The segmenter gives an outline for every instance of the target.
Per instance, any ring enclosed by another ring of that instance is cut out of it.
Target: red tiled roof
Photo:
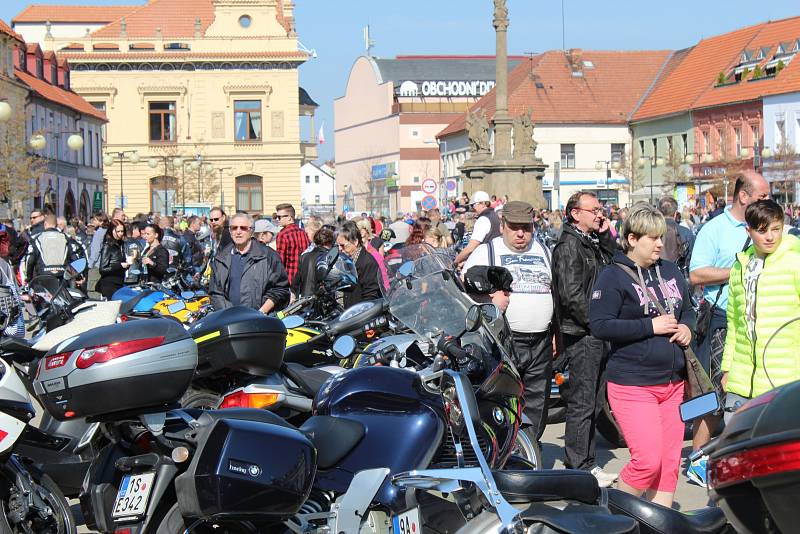
[[[20,70],[16,69],[14,71],[17,78],[29,87],[31,91],[36,93],[41,97],[52,102],[68,107],[80,113],[93,116],[103,121],[107,121],[105,113],[96,109],[79,95],[71,91],[67,91],[57,86],[52,85],[47,82]]]
[[[37,53],[37,51],[42,54],[42,50],[38,43],[26,43],[26,49],[27,53]]]
[[[101,51],[90,53],[79,51],[62,50],[58,53],[72,60],[124,60],[139,59],[145,61],[171,59],[177,60],[230,59],[273,59],[277,58],[298,59],[308,59],[308,54],[301,51],[274,52],[270,51],[254,52],[194,52],[186,50],[177,50],[165,52],[156,52],[149,50],[135,50],[128,52],[111,52]]]
[[[632,117],[633,122],[684,112],[690,109],[756,99],[766,95],[798,90],[800,81],[800,57],[795,60],[773,79],[766,79],[755,82],[744,81],[727,86],[715,87],[719,72],[727,73],[739,63],[739,56],[744,49],[753,49],[763,46],[774,48],[781,41],[794,40],[800,36],[800,17],[778,20],[739,29],[728,33],[701,40],[685,54],[670,72],[662,75],[653,89]]]
[[[145,5],[136,7],[124,16],[126,24],[126,33],[129,38],[152,37],[156,36],[156,29],[160,28],[162,36],[166,38],[193,38],[195,33],[195,19],[200,18],[200,31],[203,35],[214,19],[214,11],[213,0],[151,0]],[[91,33],[93,37],[115,38],[120,36],[121,30],[121,18]]]
[[[531,110],[534,123],[579,123],[626,124],[629,115],[645,93],[669,56],[669,51],[578,51],[574,57],[583,75],[574,76],[568,57],[563,51],[550,51],[522,62],[509,74],[508,87],[509,115],[516,116]],[[495,88],[473,105],[471,109],[483,109],[489,118],[493,117],[495,110]],[[466,115],[462,114],[459,118],[439,133],[440,137],[463,131],[466,126]],[[591,62],[591,68],[584,62]]]
[[[23,37],[17,33],[6,23],[0,18],[0,32],[9,36],[19,41],[20,42],[24,42]]]
[[[109,23],[143,6],[69,6],[47,5],[30,5],[18,15],[12,19],[12,23],[43,22],[49,21],[53,23],[57,22],[72,23]]]

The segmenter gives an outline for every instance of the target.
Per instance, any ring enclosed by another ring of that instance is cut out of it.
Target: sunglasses
[[[219,218],[210,218],[209,220],[212,222],[216,222],[220,220],[221,218],[217,217]]]
[[[277,215],[277,218],[280,219],[286,218],[290,218],[293,216],[286,214],[282,215]]]
[[[232,225],[229,227],[231,232],[242,230],[240,231],[250,231],[252,227],[248,226],[244,226]]]

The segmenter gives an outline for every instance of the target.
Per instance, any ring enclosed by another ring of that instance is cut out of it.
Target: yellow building
[[[45,50],[55,50],[71,64],[73,90],[106,113],[110,121],[105,134],[106,210],[123,204],[127,212],[206,212],[211,206],[222,204],[227,211],[242,210],[254,213],[272,212],[277,203],[288,201],[300,206],[301,191],[297,178],[301,164],[317,156],[314,142],[302,143],[300,136],[301,107],[298,68],[309,56],[299,49],[290,0],[151,0],[143,6],[90,7],[86,6],[30,6],[13,20],[15,30],[31,41],[37,39]]]

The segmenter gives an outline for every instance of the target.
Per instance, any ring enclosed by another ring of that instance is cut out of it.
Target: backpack
[[[689,244],[680,234],[677,224],[667,220],[666,230],[663,239],[663,249],[661,255],[662,258],[675,263],[681,266],[687,263],[688,256]]]

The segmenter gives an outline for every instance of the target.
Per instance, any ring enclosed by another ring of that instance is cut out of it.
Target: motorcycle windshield
[[[429,245],[414,245],[401,248],[403,261],[392,264],[390,271],[392,282],[389,294],[389,308],[392,315],[419,336],[427,338],[437,337],[442,334],[458,336],[464,332],[467,311],[474,303],[460,288],[455,275]]]

